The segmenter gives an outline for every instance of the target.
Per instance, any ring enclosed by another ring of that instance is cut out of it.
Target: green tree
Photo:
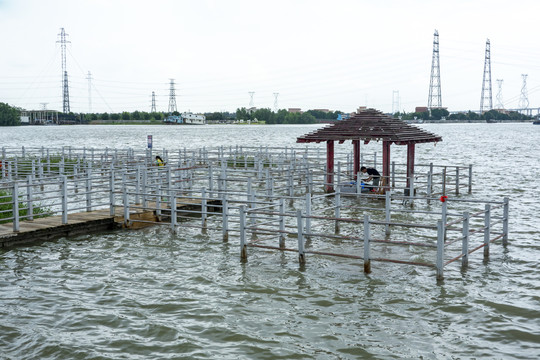
[[[121,117],[121,115],[117,113],[114,113],[110,115],[110,119],[114,121],[119,120]]]
[[[252,114],[252,118],[255,119],[255,118],[259,121],[264,121],[266,124],[274,115],[274,114],[270,109],[266,108],[262,108],[257,110]]]
[[[124,111],[121,116],[122,120],[130,120],[131,118],[131,113]]]
[[[249,120],[251,119],[250,115],[247,111],[245,107],[243,107],[236,110],[236,119],[239,120]]]
[[[13,107],[12,107],[5,103],[0,103],[0,126],[13,126],[20,125],[20,111]]]
[[[100,118],[104,120],[109,120],[109,118],[110,118],[108,113],[104,113],[100,115]]]
[[[431,119],[437,120],[441,120],[444,116],[444,118],[448,117],[449,113],[447,109],[445,109],[435,108],[431,110]]]

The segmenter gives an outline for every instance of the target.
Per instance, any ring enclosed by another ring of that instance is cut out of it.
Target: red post
[[[334,191],[333,181],[334,167],[334,141],[332,140],[328,140],[327,143],[327,162],[326,173],[327,173],[326,177],[325,192],[329,193]]]
[[[353,165],[354,163],[353,169],[354,175],[354,179],[357,180],[357,175],[360,171],[360,140],[353,140]]]
[[[384,181],[385,179],[385,184],[388,185],[390,176],[390,148],[391,142],[387,141],[383,141],[383,170],[382,168],[383,174],[382,173]]]
[[[413,175],[414,177],[414,168],[415,148],[415,144],[410,142],[407,146],[407,188],[409,188],[410,184],[410,180]]]

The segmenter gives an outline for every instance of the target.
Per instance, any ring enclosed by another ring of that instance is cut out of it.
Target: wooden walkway
[[[117,229],[124,227],[124,207],[115,207],[115,216],[110,216],[110,209],[106,209],[87,212],[73,213],[68,213],[68,224],[62,224],[62,216],[52,216],[39,218],[29,221],[20,221],[19,232],[13,232],[13,222],[0,224],[0,248],[23,245],[36,242],[53,240],[62,237],[68,237],[102,231]],[[147,209],[137,208],[130,208],[128,229],[138,229],[154,225],[158,222],[162,222],[161,217],[156,216],[156,203],[150,202]],[[182,199],[177,208],[178,212],[201,209],[201,199]],[[221,212],[221,200],[214,199],[208,201],[207,207],[209,211]],[[164,222],[170,222],[170,209],[167,203],[162,203],[160,207],[164,215]],[[165,216],[168,211],[169,217]]]

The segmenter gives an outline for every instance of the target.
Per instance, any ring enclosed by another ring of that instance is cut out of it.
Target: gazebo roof
[[[442,141],[442,137],[407,123],[403,121],[384,114],[374,109],[366,109],[345,120],[341,120],[333,124],[304,135],[297,138],[297,143],[332,141],[338,141],[342,143],[347,140],[363,140],[367,143],[371,140],[381,140],[400,145],[429,142],[437,142]]]

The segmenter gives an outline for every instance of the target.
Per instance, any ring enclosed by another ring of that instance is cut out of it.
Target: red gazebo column
[[[406,185],[408,189],[410,185],[410,180],[414,174],[414,167],[415,149],[415,145],[414,143],[410,143],[408,144],[407,145],[407,180]]]
[[[328,140],[327,143],[327,160],[326,173],[327,173],[326,177],[325,192],[329,193],[334,191],[333,181],[334,167],[334,141],[332,140]]]
[[[383,170],[382,168],[383,174],[383,179],[385,179],[385,183],[387,186],[389,182],[388,180],[390,176],[390,148],[391,142],[389,141],[383,141]]]
[[[360,171],[360,140],[353,140],[353,164],[354,179],[357,180],[357,175]]]

